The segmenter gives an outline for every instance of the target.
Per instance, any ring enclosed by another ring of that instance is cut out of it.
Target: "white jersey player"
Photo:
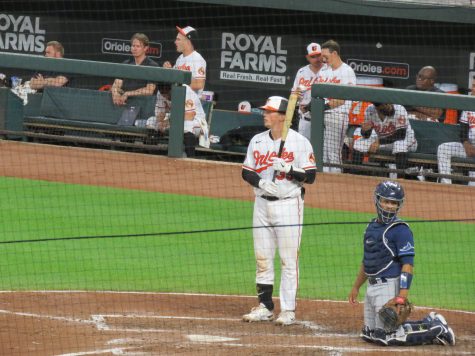
[[[336,99],[327,99],[327,104],[328,110],[325,111],[324,120],[325,124],[324,137],[324,146],[323,159],[325,163],[337,165],[342,163],[341,158],[341,152],[348,127],[348,115],[351,105],[351,101],[347,101]],[[340,45],[336,42],[332,40],[325,42],[322,46],[322,56],[328,66],[326,70],[321,71],[319,81],[321,83],[329,83],[351,85],[356,85],[356,76],[353,70],[350,66],[343,62],[340,56]],[[325,172],[341,173],[341,168],[337,167],[324,167]]]
[[[197,32],[193,27],[189,26],[183,28],[177,27],[178,32],[175,43],[177,51],[181,53],[176,62],[173,68],[181,70],[190,71],[192,74],[192,78],[190,86],[196,93],[200,97],[205,86],[206,74],[206,60],[194,49],[193,40],[195,40]],[[171,62],[165,62],[163,66],[166,68],[172,68]]]
[[[190,71],[192,74],[192,80],[201,81],[205,82],[206,78],[206,62],[202,56],[197,51],[193,51],[193,52],[185,57],[183,53],[179,56],[174,66],[175,69]],[[203,84],[203,88],[195,91],[200,96],[203,90],[204,86]]]
[[[303,185],[314,183],[316,172],[315,160],[311,144],[306,138],[290,128],[280,158],[278,154],[282,139],[282,133],[287,103],[285,98],[274,96],[268,99],[264,109],[264,124],[269,130],[254,136],[251,140],[242,169],[243,179],[253,186],[256,195],[253,216],[253,235],[256,260],[256,282],[258,299],[260,304],[249,313],[243,316],[243,320],[250,322],[273,320],[274,305],[272,298],[274,279],[274,259],[276,250],[278,248],[281,262],[280,304],[281,312],[275,323],[286,325],[294,323],[295,319],[296,296],[298,283],[298,258],[303,222]]]
[[[464,158],[471,157],[475,157],[475,111],[463,111],[460,118],[461,134],[461,142],[450,142],[444,143],[438,146],[437,154],[438,164],[438,169],[439,173],[448,175],[451,174],[451,157],[458,157]],[[448,178],[441,178],[439,182],[446,184],[450,184],[453,182]],[[475,179],[475,171],[470,171],[469,176]],[[472,88],[472,95],[475,95],[475,79]],[[475,187],[475,182],[471,181],[467,184]]]
[[[299,117],[298,132],[310,140],[311,124],[310,125],[311,117],[310,107],[311,97],[311,86],[318,82],[321,70],[323,70],[325,66],[322,61],[321,52],[321,46],[317,43],[310,43],[307,47],[307,53],[306,58],[309,64],[299,69],[295,77],[292,92],[300,91],[300,100],[298,113]]]
[[[417,149],[417,143],[413,129],[411,127],[406,109],[400,105],[384,103],[375,103],[366,109],[364,122],[361,127],[355,130],[354,137],[357,137],[353,146],[353,164],[362,164],[363,153],[375,153],[379,148],[390,150],[395,156],[396,164],[396,168],[404,170],[407,168],[408,152],[415,152]]]

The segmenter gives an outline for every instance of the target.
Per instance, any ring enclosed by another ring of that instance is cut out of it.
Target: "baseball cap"
[[[269,111],[284,113],[286,112],[288,100],[285,98],[278,96],[272,96],[267,99],[267,100],[265,105],[260,107],[260,108],[264,110]]]
[[[317,43],[310,43],[307,47],[307,54],[310,56],[321,54],[321,46]]]
[[[181,28],[178,26],[176,26],[177,31],[186,37],[191,40],[195,39],[197,35],[197,30],[194,28],[190,26],[187,26],[183,28]]]
[[[249,101],[243,101],[238,104],[238,112],[243,113],[250,113],[251,111],[251,105]]]

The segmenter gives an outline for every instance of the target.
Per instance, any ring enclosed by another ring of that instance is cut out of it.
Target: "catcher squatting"
[[[364,251],[362,264],[348,298],[351,304],[357,304],[357,298],[360,287],[368,280],[364,304],[364,324],[361,337],[366,341],[382,345],[403,345],[408,346],[428,344],[455,345],[455,335],[442,315],[434,312],[419,321],[406,321],[413,307],[407,299],[413,276],[413,269],[415,252],[413,235],[407,223],[397,218],[397,214],[404,202],[404,190],[399,183],[391,181],[385,181],[377,185],[374,194],[377,216],[368,224],[364,236]]]

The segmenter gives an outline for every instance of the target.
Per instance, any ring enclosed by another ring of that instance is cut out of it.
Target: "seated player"
[[[395,157],[396,164],[396,168],[400,170],[405,170],[408,165],[408,152],[414,152],[417,148],[417,143],[414,132],[411,127],[405,108],[403,106],[389,103],[374,103],[367,108],[365,115],[365,120],[361,127],[355,130],[354,136],[361,136],[353,142],[353,153],[352,164],[361,164],[365,153],[375,153],[380,149],[386,149],[391,150]]]

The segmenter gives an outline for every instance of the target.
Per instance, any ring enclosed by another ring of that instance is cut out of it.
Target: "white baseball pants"
[[[303,217],[303,210],[304,206],[302,198],[298,197],[274,201],[268,201],[256,196],[254,207],[253,220],[253,230],[254,248],[256,260],[256,283],[261,284],[274,285],[274,258],[276,250],[278,248],[281,264],[280,302],[281,310],[295,310],[299,271],[298,268],[298,257],[302,231]]]
[[[342,162],[341,153],[346,132],[348,128],[348,113],[329,111],[324,113],[324,122],[325,126],[324,131],[324,146],[323,159],[324,163],[337,164],[341,164]],[[324,167],[324,172],[341,173],[341,168],[335,167]]]
[[[451,158],[454,157],[466,158],[467,156],[464,148],[462,143],[458,142],[448,142],[442,144],[438,146],[437,154],[438,166],[438,170],[440,174],[451,174]],[[448,178],[441,178],[440,182],[446,184],[451,184],[452,180]],[[470,171],[469,174],[470,177],[475,177],[475,171]],[[468,185],[471,186],[475,186],[475,182],[469,182]]]

